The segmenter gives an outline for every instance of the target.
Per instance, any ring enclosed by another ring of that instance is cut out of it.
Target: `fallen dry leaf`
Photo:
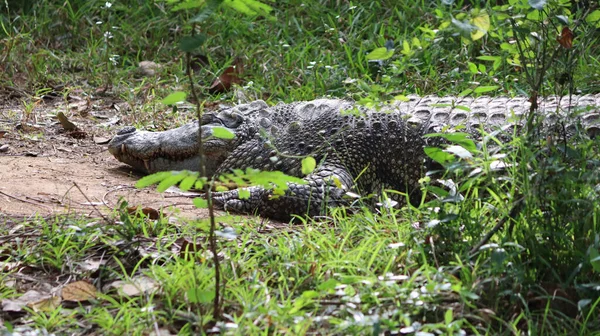
[[[0,271],[5,272],[7,272],[15,269],[21,266],[21,262],[10,262],[0,261]]]
[[[160,212],[157,210],[149,207],[145,207],[141,209],[140,208],[141,213],[146,217],[152,220],[158,220],[160,217]],[[127,210],[128,214],[133,215],[137,215],[139,214],[138,209],[139,211],[139,207],[127,207]]]
[[[124,296],[139,296],[143,294],[154,293],[159,287],[156,281],[148,277],[144,276],[134,278],[129,281],[116,281],[109,284],[103,288],[105,292],[115,289],[119,295]]]
[[[98,259],[100,260],[87,260],[83,262],[79,263],[79,266],[82,271],[86,272],[90,272],[92,273],[97,271],[100,267],[101,266],[106,264],[106,260],[102,259]]]
[[[53,311],[60,306],[60,305],[62,301],[60,297],[56,296],[52,296],[36,302],[30,303],[27,306],[32,309],[36,312],[48,312]]]
[[[195,253],[203,250],[202,244],[198,239],[196,242],[184,237],[179,239],[175,242],[180,246],[179,257],[185,260],[190,260],[194,257]]]
[[[0,130],[0,139],[4,137],[7,132],[8,131]]]
[[[62,296],[63,300],[68,301],[77,301],[75,302],[87,301],[97,297],[97,292],[95,286],[85,281],[77,281],[68,284],[63,287],[62,292]]]
[[[562,30],[560,35],[557,39],[557,40],[562,47],[566,49],[570,49],[572,48],[572,44],[574,37],[574,35],[570,28],[565,26]]]
[[[70,110],[75,112],[82,116],[86,116],[87,115],[92,104],[91,105],[91,100],[79,100],[79,101],[69,104],[68,106]]]
[[[2,300],[2,310],[8,312],[19,312],[23,311],[23,308],[27,306],[37,311],[45,309],[54,307],[55,309],[60,303],[60,297],[52,297],[51,295],[33,290],[29,290],[18,298],[14,299],[6,299]]]
[[[240,84],[242,81],[240,77],[244,70],[243,64],[240,58],[236,58],[233,65],[227,68],[218,78],[214,80],[212,84],[208,90],[211,94],[221,93],[225,92],[229,90],[233,84]]]

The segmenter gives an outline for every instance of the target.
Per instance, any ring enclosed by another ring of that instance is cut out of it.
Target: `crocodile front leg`
[[[260,187],[252,187],[244,188],[250,192],[249,199],[240,199],[238,190],[213,193],[213,198],[216,205],[221,207],[227,211],[256,214],[266,217],[282,220],[289,220],[294,215],[311,217],[326,213],[328,208],[345,205],[344,194],[353,186],[353,180],[350,173],[344,168],[340,166],[323,164],[316,170],[304,178],[307,184],[288,183],[288,189],[284,196],[274,196],[271,190]]]

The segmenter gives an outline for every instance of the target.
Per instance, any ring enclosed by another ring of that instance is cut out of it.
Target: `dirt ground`
[[[162,209],[168,214],[190,218],[207,216],[204,211],[193,208],[190,197],[177,192],[168,192],[161,194],[150,188],[140,190],[133,187],[139,176],[111,156],[107,150],[107,142],[116,131],[127,124],[127,118],[123,118],[119,103],[107,101],[91,101],[74,96],[66,100],[62,97],[41,101],[31,109],[18,99],[6,99],[0,99],[0,217],[27,218],[38,215],[47,216],[70,213],[85,214],[97,217],[99,212],[108,213],[116,207],[120,199],[124,198],[130,205]],[[67,119],[78,127],[75,131],[67,131],[55,115],[62,111]]]

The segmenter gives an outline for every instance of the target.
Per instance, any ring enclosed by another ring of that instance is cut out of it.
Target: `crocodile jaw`
[[[181,170],[199,171],[200,167],[200,159],[197,135],[198,126],[195,122],[164,132],[155,132],[139,131],[132,127],[127,127],[119,131],[108,145],[108,151],[120,161],[131,166],[136,170],[146,174],[162,171]],[[228,145],[234,140],[225,140],[213,138],[204,141],[206,175],[211,176],[222,162],[229,154]],[[212,134],[210,126],[202,126],[203,137],[208,137]]]

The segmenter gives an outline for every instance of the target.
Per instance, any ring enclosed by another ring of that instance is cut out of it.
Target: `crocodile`
[[[241,199],[237,189],[214,193],[215,204],[226,210],[254,214],[287,221],[295,214],[303,216],[316,216],[333,207],[347,204],[349,191],[360,195],[377,194],[384,190],[397,190],[391,198],[401,202],[405,200],[420,201],[421,188],[419,182],[427,168],[424,147],[439,144],[436,137],[425,137],[426,134],[452,130],[460,125],[463,130],[481,138],[481,131],[490,132],[496,130],[511,134],[522,127],[532,104],[527,97],[464,97],[408,96],[405,100],[374,108],[368,108],[348,100],[322,99],[269,106],[263,100],[203,113],[200,124],[205,156],[206,176],[211,177],[249,167],[269,171],[278,171],[303,179],[305,184],[288,183],[289,188],[282,197],[273,197],[272,191],[261,187],[247,187],[250,197]],[[198,142],[198,122],[192,122],[181,127],[161,132],[140,131],[131,126],[121,129],[108,145],[108,150],[120,161],[144,173],[174,170],[198,170],[200,162]],[[555,127],[568,115],[569,122],[561,128],[570,133],[579,128],[592,137],[600,134],[600,93],[576,96],[553,96],[537,101],[537,116],[543,116],[544,129]],[[318,164],[310,174],[303,177],[301,159],[307,156],[313,157]],[[216,127],[224,127],[235,135],[231,140],[211,136]]]

